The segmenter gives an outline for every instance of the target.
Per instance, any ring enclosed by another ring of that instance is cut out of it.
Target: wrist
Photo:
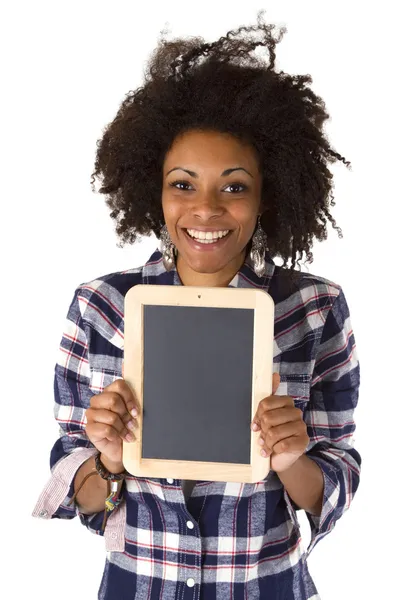
[[[122,462],[115,462],[110,460],[102,453],[100,453],[100,461],[109,472],[115,474],[119,474],[125,471],[125,468]]]
[[[324,489],[324,481],[323,472],[319,465],[304,453],[298,460],[287,469],[277,474],[280,480],[291,499],[298,507],[313,515],[320,516],[322,510]]]
[[[304,453],[302,454],[297,457],[289,466],[287,466],[276,472],[279,477],[285,477],[290,476],[298,471],[299,467],[304,464],[308,460]]]

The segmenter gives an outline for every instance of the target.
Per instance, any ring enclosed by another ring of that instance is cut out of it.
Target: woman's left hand
[[[260,431],[260,453],[266,457],[270,456],[271,469],[278,473],[286,470],[294,464],[304,453],[310,441],[307,432],[307,427],[303,419],[303,414],[301,409],[295,407],[293,397],[274,395],[280,383],[280,377],[278,373],[273,373],[273,379],[272,394],[260,401],[257,412],[252,422],[252,431]]]

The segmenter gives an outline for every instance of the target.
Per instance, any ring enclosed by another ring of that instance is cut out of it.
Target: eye
[[[233,187],[238,186],[242,188],[243,189],[236,193],[240,193],[247,190],[249,188],[246,185],[239,182],[235,182],[237,183],[232,183],[227,186],[229,187]]]
[[[169,183],[169,186],[173,187],[177,187],[177,185],[190,185],[187,181],[179,180]],[[179,188],[176,189],[181,189],[181,191],[186,191]]]
[[[180,191],[185,191],[187,190],[181,188],[177,188],[178,185],[186,186],[190,186],[189,182],[182,180],[177,180],[168,184],[171,187],[177,187],[175,188],[182,190]],[[235,193],[240,193],[247,190],[248,186],[242,183],[238,182],[233,182],[235,183],[232,183],[227,186],[228,188],[236,187],[240,187],[243,188]]]

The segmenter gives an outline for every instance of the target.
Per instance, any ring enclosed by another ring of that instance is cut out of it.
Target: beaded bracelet
[[[125,478],[126,471],[125,470],[121,473],[117,474],[110,473],[106,468],[101,461],[100,456],[100,452],[96,455],[95,459],[95,463],[96,469],[98,473],[103,479],[111,481],[120,481],[120,480]]]

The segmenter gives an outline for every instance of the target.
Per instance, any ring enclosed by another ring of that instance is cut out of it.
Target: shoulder
[[[100,293],[100,291],[108,293],[112,290],[125,295],[126,291],[135,284],[141,283],[143,275],[143,266],[138,267],[123,271],[118,271],[101,275],[91,280],[79,284],[79,289],[86,293]]]
[[[275,340],[281,351],[292,348],[298,348],[302,361],[307,360],[311,355],[315,340],[319,339],[328,316],[336,300],[342,293],[342,289],[339,284],[325,277],[308,272],[295,271],[294,273],[289,273],[290,270],[277,266],[268,291],[274,301],[275,307]]]
[[[318,301],[324,306],[332,306],[335,300],[342,291],[341,285],[325,277],[308,272],[303,272],[297,271],[291,272],[286,268],[276,266],[273,279],[270,287],[275,296],[277,303],[284,302],[292,302],[305,305],[312,301]]]
[[[123,271],[119,271],[101,275],[91,280],[82,283],[77,287],[76,292],[77,299],[82,317],[85,323],[97,329],[99,325],[104,327],[107,322],[112,325],[119,326],[124,314],[124,302],[125,296],[129,289],[134,286],[142,283],[143,279],[143,266]]]

